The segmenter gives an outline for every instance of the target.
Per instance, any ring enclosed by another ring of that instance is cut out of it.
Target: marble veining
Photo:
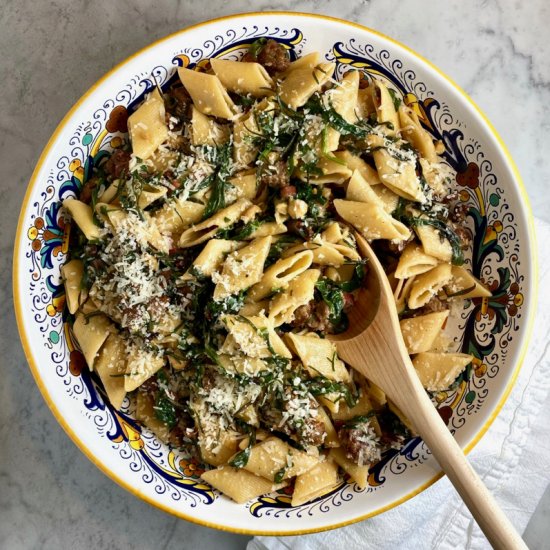
[[[291,10],[326,14],[356,21],[396,38],[431,60],[471,94],[501,134],[516,161],[530,195],[535,215],[550,221],[550,195],[546,190],[550,176],[550,166],[545,157],[550,147],[550,124],[545,107],[550,101],[550,43],[544,39],[550,19],[550,5],[543,0],[526,3],[513,1],[362,0],[336,1],[327,0],[267,1],[248,2],[212,0],[208,2],[127,0],[78,3],[65,0],[3,0],[0,12],[0,75],[4,87],[0,96],[0,165],[4,168],[0,191],[0,226],[4,239],[1,244],[0,300],[8,306],[1,318],[0,365],[0,548],[78,548],[89,545],[98,548],[245,548],[247,537],[213,531],[178,520],[136,499],[109,480],[86,459],[63,432],[47,408],[30,374],[18,339],[11,301],[11,254],[19,207],[35,162],[58,122],[83,92],[116,63],[155,40],[188,25],[217,16],[246,11]],[[549,507],[538,524],[532,526],[531,547],[543,547]]]

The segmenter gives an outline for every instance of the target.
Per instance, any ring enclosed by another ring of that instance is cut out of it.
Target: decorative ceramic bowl
[[[458,348],[475,356],[475,361],[462,376],[455,391],[437,394],[439,411],[466,451],[471,449],[487,429],[505,401],[517,374],[526,345],[534,304],[535,273],[532,219],[519,175],[499,136],[469,98],[437,69],[405,47],[365,27],[327,17],[293,13],[266,13],[232,16],[190,27],[149,46],[112,70],[82,97],[60,124],[42,154],[27,190],[19,221],[14,259],[14,293],[19,331],[34,377],[53,413],[77,445],[104,472],[134,494],[168,512],[197,523],[238,532],[272,534],[304,533],[337,527],[380,513],[417,494],[440,477],[439,469],[421,440],[413,437],[400,451],[391,450],[371,469],[368,488],[362,491],[348,481],[312,502],[293,508],[285,491],[256,499],[239,506],[200,481],[201,464],[185,460],[133,421],[127,400],[120,411],[113,410],[76,349],[64,320],[64,294],[59,268],[66,261],[68,225],[59,200],[74,194],[108,150],[119,145],[125,136],[118,131],[116,114],[123,109],[131,110],[156,83],[164,87],[174,78],[177,65],[191,66],[215,55],[237,60],[257,37],[269,36],[292,47],[293,57],[317,50],[328,60],[336,62],[339,77],[351,66],[384,78],[405,94],[407,103],[414,105],[427,129],[447,146],[444,158],[457,172],[456,187],[461,199],[470,206],[467,222],[474,236],[468,256],[468,266],[490,286],[492,298],[467,301],[452,326]]]

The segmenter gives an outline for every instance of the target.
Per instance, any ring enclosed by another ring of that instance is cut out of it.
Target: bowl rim
[[[528,255],[533,284],[528,303],[526,325],[516,363],[499,401],[483,425],[471,440],[462,449],[467,456],[487,431],[501,410],[515,384],[527,352],[533,329],[538,293],[538,265],[534,218],[528,194],[518,169],[502,138],[488,118],[467,93],[450,77],[426,58],[401,42],[365,25],[328,15],[286,10],[241,12],[207,20],[185,27],[161,38],[140,49],[117,64],[96,81],[72,106],[58,124],[41,153],[28,183],[21,207],[15,236],[12,271],[12,286],[14,307],[19,336],[27,362],[37,385],[52,414],[72,441],[87,458],[108,477],[133,495],[163,511],[196,524],[238,534],[280,536],[301,535],[325,531],[350,525],[385,512],[403,503],[422,492],[444,476],[442,470],[428,480],[403,496],[382,507],[346,521],[311,528],[285,531],[272,531],[236,528],[196,518],[155,500],[110,470],[108,465],[98,459],[64,419],[47,389],[38,370],[24,326],[23,311],[20,300],[19,273],[20,268],[18,260],[20,256],[25,213],[39,173],[49,153],[61,132],[84,101],[111,76],[129,62],[149,50],[168,40],[192,30],[215,23],[251,16],[258,17],[282,16],[318,19],[354,27],[383,39],[406,51],[434,71],[456,90],[481,118],[507,160],[522,199],[520,207],[525,217],[530,251]]]

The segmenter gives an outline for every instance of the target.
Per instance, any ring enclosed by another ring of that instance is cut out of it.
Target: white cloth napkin
[[[536,224],[539,265],[539,298],[534,330],[527,355],[517,381],[506,403],[491,427],[469,456],[471,462],[519,532],[523,532],[550,480],[550,423],[543,408],[550,389],[550,257],[546,248],[550,240],[550,225],[537,219]],[[255,537],[248,545],[247,550],[352,550],[361,548],[392,549],[483,549],[491,547],[446,477],[418,496],[387,512],[354,525],[331,531],[312,535],[284,537]]]

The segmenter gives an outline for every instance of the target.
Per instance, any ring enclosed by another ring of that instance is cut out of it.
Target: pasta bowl
[[[347,479],[310,502],[292,508],[287,488],[238,506],[201,480],[202,464],[179,455],[135,421],[127,401],[117,410],[109,403],[96,378],[91,375],[67,325],[61,267],[66,262],[70,225],[60,202],[76,193],[102,159],[124,139],[122,122],[155,86],[163,88],[171,82],[178,67],[192,67],[209,58],[240,59],[252,42],[264,36],[284,44],[297,57],[316,50],[336,66],[336,78],[352,67],[377,76],[402,93],[407,105],[414,109],[426,130],[444,145],[443,159],[457,173],[454,185],[461,201],[469,206],[467,224],[473,235],[470,248],[465,254],[467,267],[487,284],[493,295],[465,301],[450,327],[456,349],[474,356],[474,360],[449,391],[438,392],[433,396],[440,413],[467,453],[483,435],[506,400],[517,375],[525,351],[534,310],[536,283],[532,217],[518,171],[494,129],[464,92],[427,61],[400,44],[365,27],[327,17],[295,13],[274,12],[231,16],[190,27],[151,45],[119,65],[92,87],[65,117],[47,145],[32,176],[21,211],[14,252],[14,294],[18,326],[25,353],[37,383],[56,418],[87,457],[115,481],[144,500],[175,515],[203,525],[244,533],[282,535],[313,532],[342,526],[382,512],[414,496],[440,477],[440,470],[419,438],[409,438],[400,449],[389,450],[370,469],[367,488],[361,489]]]

